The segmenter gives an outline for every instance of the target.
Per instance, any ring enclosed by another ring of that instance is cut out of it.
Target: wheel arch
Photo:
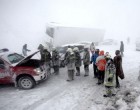
[[[32,79],[34,79],[32,80],[36,83],[35,79],[32,77],[33,76],[26,73],[22,74],[21,74],[16,77],[16,84],[20,78],[26,76],[30,77]]]

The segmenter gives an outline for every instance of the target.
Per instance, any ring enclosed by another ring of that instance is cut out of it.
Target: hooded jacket
[[[104,51],[100,51],[99,55],[96,60],[96,63],[98,70],[103,71],[105,70],[106,60],[104,56]]]
[[[116,69],[114,63],[113,65],[113,61],[109,60],[106,65],[105,72],[104,85],[109,87],[113,87],[116,86]],[[112,62],[112,63],[111,64],[111,62]]]

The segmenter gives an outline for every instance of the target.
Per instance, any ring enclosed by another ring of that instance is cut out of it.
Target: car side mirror
[[[2,64],[0,64],[0,68],[3,69],[5,69],[5,66]]]

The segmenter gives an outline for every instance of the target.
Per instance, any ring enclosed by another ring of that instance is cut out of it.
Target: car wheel
[[[24,77],[19,78],[18,82],[18,86],[22,89],[30,89],[34,87],[35,86],[35,82],[31,77],[27,76],[22,76]]]

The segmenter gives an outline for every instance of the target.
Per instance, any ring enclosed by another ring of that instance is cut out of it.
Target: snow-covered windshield
[[[23,59],[24,57],[16,53],[12,54],[9,54],[8,56],[8,60],[9,60],[11,64],[17,63]]]

